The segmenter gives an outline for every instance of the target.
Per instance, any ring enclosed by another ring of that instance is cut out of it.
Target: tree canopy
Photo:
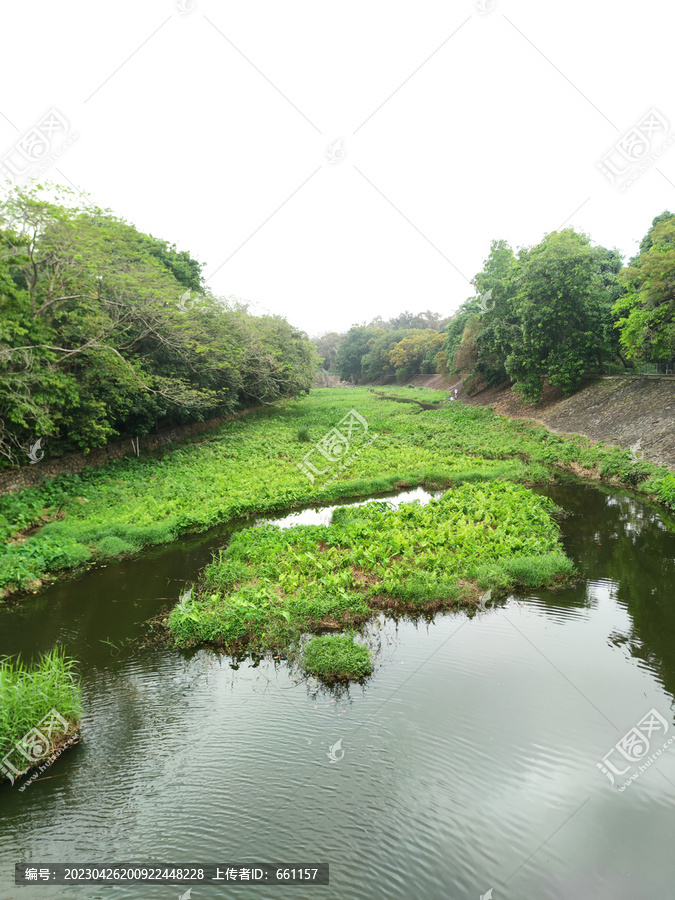
[[[622,258],[617,251],[591,245],[590,237],[568,228],[548,235],[537,246],[514,253],[505,241],[493,241],[489,255],[473,282],[479,296],[467,300],[446,330],[445,352],[455,371],[471,378],[470,387],[480,378],[488,385],[501,383],[509,376],[516,390],[529,400],[539,400],[546,380],[568,394],[578,386],[583,375],[595,368],[602,370],[605,362],[616,359],[619,353],[613,308],[621,289],[617,278]]]
[[[618,327],[621,333],[621,345],[628,358],[663,359],[671,361],[675,358],[675,215],[665,212],[653,220],[652,226],[641,243],[639,253],[619,275],[625,292],[615,301],[614,312],[619,316]]]
[[[228,303],[212,294],[203,281],[202,264],[173,245],[138,231],[134,226],[102,209],[77,206],[68,192],[48,201],[39,187],[29,191],[13,190],[0,209],[0,456],[7,461],[25,460],[25,447],[38,437],[48,438],[52,453],[98,447],[122,435],[143,435],[164,421],[181,424],[227,413],[243,405],[268,402],[310,390],[318,358],[308,338],[279,316],[252,316],[244,304]]]

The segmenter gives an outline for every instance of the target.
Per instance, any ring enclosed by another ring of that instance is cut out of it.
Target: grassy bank
[[[559,467],[575,468],[626,483],[675,508],[675,475],[631,458],[629,453],[580,438],[566,438],[536,426],[495,416],[491,411],[453,402],[437,410],[381,398],[365,388],[317,390],[299,401],[288,401],[242,419],[228,422],[193,445],[187,442],[157,456],[123,461],[78,475],[62,476],[39,487],[0,497],[0,591],[7,595],[18,589],[31,589],[65,571],[172,540],[186,532],[201,530],[251,514],[392,491],[406,485],[446,486],[499,479],[525,483],[549,481]],[[351,408],[367,423],[353,428],[347,453],[332,453],[332,462],[313,448],[323,439],[327,448]],[[388,395],[416,398],[433,405],[446,398],[446,392],[387,387]],[[317,473],[298,467],[308,453]]]
[[[421,614],[476,603],[481,590],[502,591],[553,584],[574,574],[572,565],[561,549],[554,503],[523,486],[499,480],[483,484],[464,484],[427,504],[409,503],[392,510],[385,502],[336,509],[329,526],[300,526],[282,530],[272,525],[245,529],[237,533],[223,552],[206,568],[198,584],[185,595],[169,616],[169,626],[181,646],[205,642],[221,645],[233,653],[244,649],[285,651],[305,632],[358,626],[379,610]]]
[[[0,660],[0,780],[17,778],[17,772],[23,772],[47,759],[77,729],[82,711],[80,684],[74,672],[74,662],[57,649],[40,659],[35,665],[29,666],[18,660]]]

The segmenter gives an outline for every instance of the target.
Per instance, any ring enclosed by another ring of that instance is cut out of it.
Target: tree
[[[411,333],[411,329],[397,329],[395,330],[381,330],[372,336],[368,343],[368,351],[362,359],[362,369],[364,376],[370,380],[375,380],[394,373],[394,367],[390,359],[390,354],[397,344]]]
[[[340,376],[344,380],[359,381],[362,376],[362,361],[369,349],[369,341],[383,331],[363,325],[353,325],[344,337],[337,352],[336,361],[336,367]]]
[[[344,336],[336,332],[325,332],[313,341],[319,356],[322,360],[324,365],[328,371],[336,371],[338,351]]]
[[[502,342],[509,352],[505,360],[506,371],[516,383],[515,388],[528,400],[538,400],[541,395],[544,377],[568,395],[575,389],[592,362],[602,357],[610,307],[608,291],[602,276],[600,263],[602,256],[591,246],[589,237],[569,229],[547,235],[541,243],[520,255],[516,280],[518,290],[512,304],[518,321]]]
[[[51,453],[101,446],[120,434],[144,434],[165,419],[179,424],[226,413],[247,402],[265,403],[309,390],[319,359],[305,335],[278,316],[250,316],[245,306],[213,297],[203,285],[200,263],[168,243],[140,232],[132,225],[98,208],[80,209],[65,190],[57,202],[45,199],[37,189],[30,191],[13,190],[4,203],[0,220],[0,454],[11,460],[20,459],[20,449],[40,436],[50,438]]]
[[[419,330],[412,330],[409,335],[401,339],[389,352],[389,362],[396,372],[398,377],[402,378],[421,373],[426,363],[427,369],[443,344],[444,339],[443,335],[431,329]]]
[[[665,212],[653,220],[652,226],[641,243],[640,252],[620,274],[620,281],[626,292],[615,301],[614,310],[619,318],[617,327],[620,331],[620,343],[628,358],[665,359],[672,361],[675,357],[675,215]]]
[[[490,385],[500,384],[508,378],[504,363],[507,353],[505,346],[509,341],[511,329],[518,326],[512,303],[515,292],[514,280],[517,269],[517,261],[508,243],[502,240],[493,240],[482,269],[472,281],[478,295],[467,299],[446,328],[445,352],[454,372],[458,374],[478,374]]]
[[[414,329],[442,331],[445,326],[449,321],[449,317],[444,317],[440,314],[427,309],[426,311],[415,314],[407,311],[389,320],[385,327],[395,330],[404,328],[409,329]]]

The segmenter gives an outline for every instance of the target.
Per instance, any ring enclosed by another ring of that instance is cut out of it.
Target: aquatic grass
[[[75,671],[75,661],[66,657],[64,651],[57,648],[41,657],[35,664],[29,665],[19,659],[0,659],[0,758],[9,752],[18,740],[38,725],[53,708],[74,728],[78,725],[82,712],[82,701],[80,683]]]
[[[552,434],[539,425],[497,416],[492,410],[453,402],[431,409],[384,399],[364,388],[315,390],[307,397],[277,405],[228,422],[192,444],[186,442],[147,457],[132,457],[74,475],[62,475],[33,488],[0,497],[0,591],[6,594],[57,578],[58,574],[108,558],[174,540],[183,533],[200,531],[247,516],[400,490],[402,486],[436,488],[502,480],[527,484],[542,483],[559,477],[561,469],[593,473],[599,479],[625,484],[675,509],[675,476],[668,469],[633,459],[628,452],[583,438]],[[312,459],[327,472],[311,481],[299,467],[305,455],[353,408],[368,422],[367,434],[353,433],[348,456],[339,465],[330,463],[315,450]],[[433,406],[446,392],[414,388],[415,394]],[[386,394],[406,396],[405,389],[387,385]],[[310,442],[298,437],[310,433]]]
[[[477,604],[480,586],[503,592],[511,587],[552,585],[571,576],[573,565],[561,550],[556,504],[523,486],[503,481],[463,483],[425,505],[413,501],[394,509],[385,501],[335,509],[330,526],[296,526],[283,530],[271,525],[240,530],[204,571],[199,581],[169,616],[168,623],[178,646],[192,646],[204,642],[220,645],[230,651],[274,649],[284,651],[304,633],[358,626],[379,610],[425,613]]]
[[[129,553],[136,549],[131,542],[113,535],[111,535],[97,540],[95,546],[104,556],[115,556]]]
[[[328,683],[346,680],[360,680],[372,672],[373,662],[368,647],[358,643],[352,634],[342,635],[322,635],[311,638],[304,647],[300,657],[300,665],[304,671]]]
[[[574,576],[575,572],[572,561],[559,549],[539,556],[527,556],[497,560],[479,565],[476,572],[476,580],[479,587],[508,591],[549,585],[568,580]]]

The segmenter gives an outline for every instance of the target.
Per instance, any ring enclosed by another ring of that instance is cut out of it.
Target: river
[[[79,660],[84,689],[83,739],[24,791],[0,784],[0,900],[44,898],[173,898],[181,897],[183,886],[14,886],[14,863],[270,863],[330,863],[330,886],[257,887],[232,885],[194,886],[191,900],[224,896],[462,900],[576,900],[590,898],[661,900],[675,896],[675,741],[622,791],[623,782],[675,733],[675,532],[672,521],[628,495],[590,485],[570,484],[541,489],[572,514],[562,522],[565,546],[583,578],[559,592],[538,591],[468,617],[464,612],[438,615],[431,621],[378,619],[368,630],[377,654],[375,674],[364,684],[330,691],[290,670],[282,660],[234,661],[206,649],[190,652],[137,645],[146,621],[174,599],[229,537],[225,528],[90,571],[76,580],[64,581],[0,613],[0,653],[29,657],[58,643]],[[634,762],[614,750],[609,758],[617,769],[629,769],[612,784],[598,766],[629,731],[634,737],[622,745]],[[306,511],[290,522],[326,520],[328,512]]]

